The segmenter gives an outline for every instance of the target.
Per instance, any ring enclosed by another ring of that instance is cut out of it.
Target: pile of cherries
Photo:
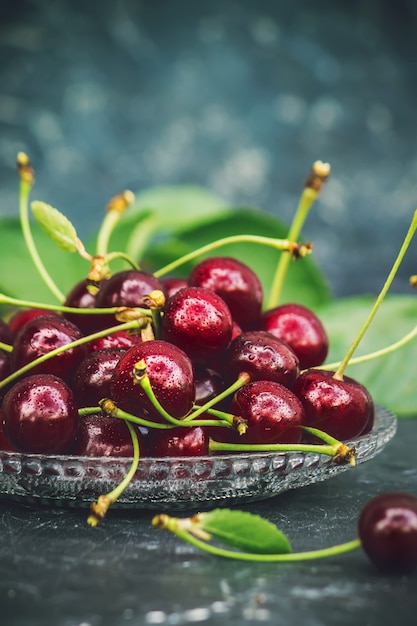
[[[118,307],[152,309],[152,294],[158,294],[160,304],[154,307],[150,338],[141,331],[117,330],[68,349],[31,367],[31,362],[60,347],[115,326],[115,316],[108,313],[53,313],[37,309],[19,311],[7,322],[1,321],[0,341],[12,346],[11,352],[1,351],[1,379],[5,379],[10,372],[24,371],[6,387],[2,406],[2,448],[32,453],[57,454],[63,453],[98,456],[132,456],[132,442],[126,424],[105,414],[99,404],[104,399],[111,399],[119,409],[157,425],[165,420],[161,408],[176,420],[186,419],[195,409],[222,394],[220,401],[212,404],[213,412],[198,415],[214,423],[226,414],[238,418],[229,422],[230,427],[177,425],[171,428],[137,428],[141,456],[192,456],[209,454],[209,437],[219,441],[251,444],[298,443],[303,437],[302,425],[316,427],[341,440],[353,438],[373,428],[374,407],[370,395],[362,385],[346,377],[335,378],[332,372],[318,369],[328,354],[328,338],[321,322],[314,312],[299,304],[284,304],[263,312],[263,290],[260,280],[251,268],[233,257],[208,257],[196,264],[187,279],[158,279],[151,273],[136,269],[120,271],[101,281],[97,294],[92,292],[88,279],[80,281],[67,296],[65,306],[81,309]],[[143,361],[157,403],[153,403],[137,380],[135,367]],[[233,427],[235,423],[245,424],[244,432]],[[227,388],[237,390],[223,397]],[[92,411],[79,415],[85,407]]]

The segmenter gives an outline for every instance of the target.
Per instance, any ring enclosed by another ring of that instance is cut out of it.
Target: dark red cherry
[[[88,343],[88,350],[95,351],[112,348],[121,349],[125,351],[142,341],[141,335],[131,333],[125,330],[121,330],[96,339]]]
[[[160,280],[164,286],[166,290],[167,296],[168,298],[175,294],[176,292],[185,287],[189,287],[187,280],[183,278],[169,277],[171,278],[164,278]]]
[[[241,417],[247,421],[247,430],[245,434],[239,435],[234,431],[228,431],[236,442],[243,443],[297,443],[301,441],[303,433],[302,427],[304,423],[304,410],[302,404],[292,391],[281,384],[271,381],[256,381],[247,384],[237,391],[231,404],[230,412]]]
[[[263,296],[262,285],[258,277],[252,269],[244,263],[232,257],[212,257],[203,260],[194,267],[189,276],[189,284],[192,286],[208,288],[218,294],[227,304],[235,321],[244,330],[252,329],[257,327],[260,319]]]
[[[61,379],[50,374],[35,374],[19,381],[9,390],[4,399],[2,405],[4,424],[4,431],[7,438],[17,450],[29,453],[58,454],[66,452],[73,443],[78,427],[79,418],[73,394],[68,385]]]
[[[208,455],[209,451],[209,438],[207,432],[201,427],[196,426],[194,427],[178,427],[167,430],[150,429],[148,437],[148,454],[152,457],[185,457],[189,456],[194,457]]]
[[[195,397],[194,375],[192,363],[188,356],[176,346],[161,340],[150,340],[134,346],[123,355],[116,366],[111,385],[111,397],[121,409],[138,416],[159,421],[164,420],[152,404],[133,375],[135,365],[143,359],[145,361],[147,374],[156,397],[164,409],[172,416],[176,418],[184,417],[192,408]]]
[[[75,443],[71,449],[71,454],[92,457],[133,457],[133,445],[131,436],[126,423],[122,420],[98,413],[89,415],[81,416]],[[146,456],[144,439],[141,433],[137,431],[138,440],[140,452],[140,457]]]
[[[247,372],[253,380],[270,380],[281,383],[287,387],[291,388],[299,372],[298,359],[293,351],[287,344],[271,334],[264,331],[246,331],[239,335],[233,340],[225,354],[223,367],[225,380],[229,385],[235,380],[241,372]]]
[[[38,358],[47,354],[53,350],[66,345],[83,337],[82,333],[74,324],[63,318],[56,316],[45,316],[30,320],[19,332],[14,340],[11,361],[13,371],[17,370]],[[35,366],[29,373],[51,373],[67,381],[71,379],[76,369],[86,354],[87,350],[85,344],[69,349]]]
[[[162,282],[150,273],[144,271],[131,269],[133,270],[125,270],[114,274],[101,286],[96,298],[97,306],[105,308],[123,306],[148,308],[143,297],[155,290],[161,290],[166,296],[166,292]],[[110,315],[105,315],[104,318],[108,327],[116,324],[114,317]]]
[[[9,326],[12,332],[13,336],[16,336],[19,331],[25,324],[33,319],[40,317],[54,315],[59,316],[60,314],[56,312],[43,309],[24,309],[20,310],[13,315],[9,321]]]
[[[195,370],[195,384],[196,392],[195,401],[197,405],[202,405],[215,397],[224,390],[224,385],[221,375],[217,372],[209,368],[197,367]]]
[[[341,380],[334,377],[334,372],[316,369],[312,369],[303,371],[295,382],[293,390],[304,406],[306,417],[306,425],[317,428],[326,432],[337,439],[346,440],[359,436],[365,429],[374,416],[374,405],[371,395],[364,386],[355,380],[346,376]]]
[[[13,333],[9,325],[1,318],[0,319],[0,342],[10,345],[12,344],[13,340]]]
[[[161,335],[163,339],[176,345],[186,352],[195,363],[206,362],[220,353],[229,345],[232,334],[232,318],[228,307],[221,297],[208,289],[197,287],[191,287],[182,289],[172,296],[167,302],[161,326]]]
[[[98,406],[99,400],[110,397],[111,393],[111,381],[115,368],[121,357],[125,354],[125,350],[115,348],[111,348],[93,352],[87,355],[76,370],[73,381],[72,386],[78,407],[91,407]]]
[[[288,344],[293,349],[299,360],[299,367],[303,369],[321,365],[327,357],[329,346],[327,334],[321,321],[313,311],[302,305],[294,303],[287,303],[266,311],[262,314],[261,328],[271,333]]]
[[[88,281],[85,278],[75,285],[67,295],[64,305],[68,307],[89,309],[93,308],[97,308],[96,301],[96,295],[93,295],[88,289]],[[108,317],[98,314],[88,314],[64,313],[63,316],[74,324],[82,331],[85,336],[106,328]],[[117,323],[114,317],[110,319],[112,326]]]
[[[408,574],[416,568],[417,564],[417,497],[407,493],[397,492],[379,494],[369,501],[362,510],[358,522],[358,533],[364,550],[372,562],[382,571],[400,574]]]
[[[0,349],[0,380],[2,380],[6,378],[11,372],[11,370],[10,353],[4,350]]]

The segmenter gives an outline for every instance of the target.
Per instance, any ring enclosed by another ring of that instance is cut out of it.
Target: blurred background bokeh
[[[411,0],[351,0],[345,3],[328,0],[302,0],[297,2],[218,0],[53,0],[3,1],[0,10],[0,214],[17,214],[16,153],[21,150],[29,153],[37,175],[33,197],[49,202],[70,217],[83,237],[95,229],[108,199],[126,187],[135,191],[159,185],[197,184],[216,192],[230,204],[257,207],[290,221],[311,162],[319,159],[332,163],[332,176],[306,224],[305,236],[314,242],[314,257],[328,278],[335,295],[379,291],[417,205],[417,64],[416,47],[417,5]],[[393,289],[409,292],[408,277],[417,272],[416,246],[408,256]]]

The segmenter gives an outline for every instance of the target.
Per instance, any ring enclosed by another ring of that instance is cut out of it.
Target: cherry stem
[[[202,420],[197,420],[192,423],[185,423],[172,417],[170,422],[160,423],[149,420],[136,416],[121,409],[110,399],[105,398],[99,402],[100,407],[104,413],[112,417],[125,420],[141,426],[163,430],[168,430],[178,426],[186,427],[203,426],[213,426],[230,427],[230,424],[226,421],[221,419],[217,420],[212,420],[208,419]],[[85,414],[92,413],[97,411],[97,407],[87,407],[79,410],[79,414]]]
[[[104,518],[110,505],[115,503],[128,486],[136,473],[140,457],[140,449],[137,434],[133,426],[126,421],[126,425],[129,430],[131,436],[133,447],[133,458],[129,470],[123,480],[111,491],[105,495],[99,496],[97,503],[92,503],[90,509],[91,513],[86,522],[91,526],[96,527]]]
[[[273,554],[264,554],[241,552],[230,550],[215,546],[198,538],[189,532],[181,528],[183,520],[163,514],[154,517],[151,524],[155,527],[168,530],[179,538],[200,549],[206,552],[214,555],[237,560],[268,562],[291,562],[308,560],[312,560],[340,555],[352,551],[361,547],[361,542],[358,538],[351,541],[326,548],[310,551]]]
[[[282,443],[260,444],[250,444],[230,443],[220,442],[210,439],[209,444],[209,448],[210,452],[224,451],[237,452],[294,452],[317,453],[326,455],[332,457],[336,463],[347,463],[353,466],[355,463],[355,449],[350,447],[318,429],[302,426],[303,430],[320,438],[326,443],[322,444],[311,444],[307,443],[291,444]]]
[[[36,366],[66,351],[80,346],[96,339],[110,335],[121,330],[127,330],[140,328],[140,320],[136,320],[108,328],[86,336],[63,345],[37,358],[18,369],[13,372],[7,377],[0,381],[0,389],[6,386]]]
[[[313,164],[311,173],[305,184],[301,197],[288,233],[288,239],[293,240],[298,240],[303,226],[310,210],[317,198],[322,188],[322,184],[329,174],[330,165],[317,162]],[[270,309],[278,305],[291,258],[289,254],[282,253],[280,257],[273,280],[268,303],[267,308]]]
[[[354,357],[349,360],[349,365],[354,365],[368,362],[369,361],[386,356],[394,352],[398,349],[404,346],[412,340],[416,338],[417,334],[417,325],[410,332],[405,335],[399,340],[385,347],[370,353],[358,357]],[[320,369],[333,370],[340,366],[340,361],[336,362],[330,363],[324,365],[318,366]]]
[[[13,346],[2,342],[0,342],[0,349],[5,351],[6,352],[12,352],[13,350]]]
[[[220,420],[223,424],[219,424],[219,420],[205,420],[204,422],[209,422],[209,424],[205,423],[203,424],[203,420],[195,421],[194,420],[194,412],[186,418],[180,419],[175,418],[168,413],[160,403],[156,397],[151,384],[149,377],[146,372],[146,365],[143,359],[136,364],[133,374],[134,380],[139,384],[151,402],[153,406],[166,421],[176,426],[214,425],[224,425],[225,420]],[[230,423],[228,419],[226,423],[229,427],[233,425],[233,420],[234,416],[231,416]],[[199,409],[195,413],[200,416],[204,411]]]
[[[116,259],[121,259],[126,261],[133,269],[138,270],[140,269],[140,267],[128,254],[121,252],[113,252],[106,255],[105,256],[105,261],[106,265],[107,265]]]
[[[30,193],[35,179],[22,174],[22,168],[30,168],[30,163],[28,158],[24,153],[19,153],[18,158],[18,169],[20,177],[19,210],[21,226],[26,245],[33,262],[41,277],[49,289],[58,301],[62,302],[66,299],[64,295],[57,286],[46,269],[40,257],[33,238],[30,226],[28,206]]]
[[[401,247],[385,282],[370,312],[358,334],[343,359],[340,363],[334,375],[335,379],[342,380],[346,368],[350,361],[352,356],[359,344],[375,316],[392,283],[397,272],[400,266],[404,256],[410,244],[417,227],[417,210],[416,210],[408,230]]]
[[[127,190],[111,199],[106,208],[106,212],[102,222],[97,236],[96,255],[98,256],[107,257],[109,243],[112,233],[127,209],[131,205],[134,200],[134,195],[131,191]]]
[[[210,252],[220,247],[230,244],[247,242],[269,246],[282,251],[287,251],[293,254],[297,257],[304,256],[311,252],[311,246],[307,245],[300,245],[288,239],[277,239],[254,235],[235,235],[216,240],[216,241],[201,247],[194,251],[185,255],[157,270],[154,274],[156,277],[160,277],[176,269],[182,265],[202,255]]]
[[[219,402],[234,393],[250,381],[250,375],[245,372],[241,372],[235,382],[233,383],[222,392],[204,404],[198,407],[188,415],[184,419],[185,422],[194,420],[198,416],[210,409],[214,406]]]
[[[50,310],[50,311],[66,313],[72,313],[84,315],[103,314],[117,314],[122,308],[126,309],[130,307],[87,308],[71,307],[61,305],[47,304],[13,298],[4,294],[0,293],[0,304],[7,304],[21,308],[29,308]],[[142,316],[148,316],[153,313],[148,308],[132,307],[133,308],[129,309]]]

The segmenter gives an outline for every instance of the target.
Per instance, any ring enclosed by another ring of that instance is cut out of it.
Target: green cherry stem
[[[222,392],[210,400],[205,403],[205,404],[195,408],[190,414],[185,417],[183,421],[187,422],[193,420],[200,415],[215,406],[219,402],[224,399],[228,397],[249,382],[250,382],[250,375],[245,372],[241,372],[235,382],[233,383]]]
[[[349,365],[354,365],[363,363],[386,356],[394,352],[416,338],[417,336],[417,325],[410,332],[405,335],[399,340],[385,347],[375,351],[358,357],[354,357],[349,360]],[[331,370],[337,369],[340,365],[340,361],[336,362],[328,363],[324,365],[318,366],[320,369]]]
[[[133,202],[135,198],[134,194],[129,190],[125,190],[125,191],[111,199],[106,208],[106,212],[97,236],[96,251],[96,255],[108,258],[107,256],[110,238],[116,226],[128,208]]]
[[[6,352],[12,352],[13,350],[13,346],[10,345],[2,342],[0,342],[0,349],[5,351]]]
[[[391,285],[414,235],[417,227],[417,209],[414,214],[410,225],[400,249],[386,280],[371,310],[358,334],[340,363],[334,375],[334,379],[343,379],[343,375],[346,368],[350,361],[352,356],[370,325],[385,297]]]
[[[92,503],[90,509],[90,514],[87,520],[88,524],[93,527],[96,527],[104,518],[110,505],[114,504],[128,486],[136,473],[140,457],[140,449],[137,434],[133,426],[126,421],[126,425],[128,428],[132,439],[133,449],[133,458],[129,470],[121,482],[111,491],[105,495],[101,495],[98,499],[96,503]]]
[[[46,269],[40,257],[34,241],[30,226],[28,205],[30,192],[34,183],[34,176],[28,156],[20,151],[17,157],[17,164],[20,181],[19,206],[19,212],[22,231],[30,256],[41,277],[49,289],[59,302],[63,302],[66,298],[57,286]]]
[[[160,277],[171,272],[187,262],[191,261],[200,256],[211,252],[216,249],[229,244],[242,243],[252,243],[269,246],[281,251],[287,251],[294,255],[296,258],[305,256],[311,252],[311,244],[301,245],[288,239],[278,239],[255,235],[247,235],[235,235],[219,239],[211,243],[201,247],[183,256],[154,272],[155,277]]]
[[[127,310],[127,307],[87,308],[70,307],[63,305],[58,305],[50,304],[18,299],[0,293],[0,304],[7,304],[21,308],[27,308],[42,309],[55,312],[68,313],[74,313],[82,315],[113,314],[117,314],[123,309]],[[153,313],[147,308],[133,307],[128,309],[135,313],[134,315],[148,317]]]
[[[140,269],[140,267],[128,254],[121,252],[113,252],[108,254],[104,257],[106,265],[110,264],[113,260],[117,259],[121,259],[126,261],[133,269],[138,270]]]
[[[136,416],[121,409],[109,398],[105,398],[99,401],[99,410],[101,409],[104,413],[112,417],[125,420],[140,426],[152,429],[168,430],[178,426],[184,427],[201,426],[213,426],[230,427],[230,424],[226,421],[221,419],[217,420],[212,420],[208,419],[202,420],[197,420],[192,423],[185,423],[181,420],[171,417],[171,421],[161,422],[157,422]],[[96,412],[97,408],[93,411],[93,407],[87,407],[79,410],[79,414],[87,414],[91,412]]]
[[[302,193],[291,225],[288,234],[288,239],[293,240],[298,240],[303,226],[310,210],[321,190],[323,183],[328,177],[330,172],[330,168],[329,164],[318,161],[313,164],[311,172],[306,182]],[[282,253],[273,279],[267,308],[270,309],[278,305],[291,258],[289,254]]]
[[[209,446],[210,452],[226,451],[233,452],[293,452],[316,453],[323,454],[332,457],[335,463],[355,465],[355,457],[356,453],[355,449],[332,437],[321,430],[309,427],[303,427],[303,430],[323,440],[324,444],[311,444],[307,443],[291,444],[280,443],[270,444],[252,444],[228,443],[220,442],[210,439]]]
[[[161,514],[154,517],[152,521],[152,526],[172,532],[173,534],[197,548],[213,555],[229,558],[237,560],[267,562],[291,562],[317,559],[336,556],[352,551],[361,547],[361,543],[359,539],[355,539],[351,541],[326,548],[310,551],[273,554],[265,554],[241,552],[230,550],[215,546],[197,537],[183,528],[183,520],[169,516],[165,514]]]
[[[64,352],[100,338],[105,337],[121,330],[127,330],[141,328],[140,320],[134,320],[134,321],[123,323],[86,336],[61,346],[31,361],[14,372],[7,377],[0,381],[0,389],[4,387],[32,369],[33,368]]]

